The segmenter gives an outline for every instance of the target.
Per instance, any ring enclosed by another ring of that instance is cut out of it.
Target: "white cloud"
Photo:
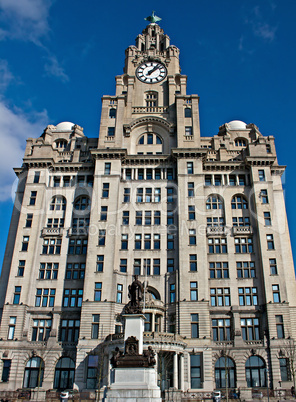
[[[0,91],[2,91],[3,92],[14,79],[14,77],[9,68],[7,60],[1,59],[0,60]]]
[[[22,158],[24,154],[24,150],[26,145],[26,139],[29,137],[39,137],[48,123],[47,111],[39,112],[33,112],[29,115],[20,110],[16,109],[15,110],[8,107],[3,100],[0,100],[0,141],[2,145],[0,149],[0,201],[7,201],[12,195],[12,187],[15,180],[15,175],[13,171],[13,167],[20,167],[22,164]]]
[[[68,76],[65,72],[63,68],[59,63],[55,55],[51,55],[47,57],[46,58],[47,62],[44,67],[46,74],[50,76],[53,76],[59,79],[63,82],[65,82],[69,81],[69,77]]]
[[[47,34],[49,30],[48,20],[49,10],[54,0],[0,0],[0,19],[4,28],[2,27],[0,31],[0,39],[18,39],[26,41],[31,41],[39,45],[40,45],[40,38]]]
[[[277,29],[277,26],[273,25],[266,20],[273,15],[276,7],[275,8],[272,2],[269,7],[262,12],[261,8],[258,6],[252,8],[248,14],[249,14],[245,19],[245,23],[250,26],[254,35],[266,41],[272,42],[275,38]],[[271,14],[270,12],[271,9]]]

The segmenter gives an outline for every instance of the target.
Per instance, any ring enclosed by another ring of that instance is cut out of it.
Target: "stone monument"
[[[105,402],[118,402],[123,401],[138,402],[161,402],[161,393],[160,389],[157,385],[157,378],[155,353],[150,345],[147,350],[143,351],[143,337],[145,317],[142,312],[141,299],[142,301],[144,291],[143,284],[139,281],[137,276],[134,276],[134,280],[129,287],[129,295],[130,301],[125,307],[125,313],[123,316],[125,320],[124,345],[124,352],[117,347],[111,360],[112,368],[114,372],[114,380],[107,392]]]

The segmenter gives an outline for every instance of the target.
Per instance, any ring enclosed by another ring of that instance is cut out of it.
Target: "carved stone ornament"
[[[115,351],[111,359],[111,363],[113,368],[128,368],[147,367],[151,367],[156,364],[155,353],[150,345],[147,350],[144,351],[143,355],[139,355],[139,342],[136,337],[130,336],[125,342],[125,354],[116,347]]]
[[[139,355],[139,342],[136,337],[132,336],[128,338],[127,339],[125,342],[125,355]]]

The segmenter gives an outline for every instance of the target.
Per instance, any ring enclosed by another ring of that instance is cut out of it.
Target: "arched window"
[[[187,117],[191,118],[189,117],[192,117],[192,112],[191,108],[186,107],[184,110],[184,115],[185,119]]]
[[[260,357],[258,356],[251,356],[246,362],[245,366],[247,386],[250,387],[266,387],[266,364],[264,360]]]
[[[53,211],[65,211],[66,209],[66,198],[62,196],[56,196],[52,198],[50,205],[50,210]]]
[[[245,148],[247,146],[247,142],[246,140],[241,138],[237,138],[236,140],[235,138],[235,146],[237,147],[241,147]]]
[[[60,140],[56,140],[55,143],[55,147],[58,149],[64,150],[67,146],[67,144],[68,144],[66,140],[62,139],[58,139]]]
[[[206,202],[206,209],[208,210],[223,209],[223,202],[221,198],[217,195],[212,195],[210,196],[209,196]]]
[[[85,196],[81,196],[77,198],[74,203],[74,208],[76,211],[80,211],[89,210],[90,208],[90,201],[89,197]]]
[[[138,144],[142,145],[143,143],[144,145],[144,135],[140,137]]]
[[[109,113],[109,118],[116,118],[116,109],[114,108],[110,108]]]
[[[57,389],[63,390],[64,389],[72,389],[73,387],[74,378],[75,372],[75,364],[71,358],[67,357],[62,357],[56,364],[54,380],[54,388]]]
[[[24,388],[35,388],[39,386],[40,387],[42,386],[44,370],[44,364],[43,360],[39,357],[32,357],[27,363],[25,367],[24,380],[24,385],[23,383]]]
[[[248,209],[248,203],[244,196],[238,195],[237,195],[233,197],[231,203],[231,208],[234,209]]]
[[[138,141],[138,145],[142,145],[147,144],[149,145],[162,144],[162,140],[161,137],[155,134],[153,134],[147,133],[149,134],[142,135]]]
[[[228,357],[220,357],[217,361],[215,365],[215,376],[216,388],[218,389],[222,388],[226,388],[226,382],[227,380],[228,388],[235,388],[236,386],[236,374],[235,365],[233,361],[233,360]]]
[[[162,139],[158,136],[156,134],[156,144],[162,144]]]

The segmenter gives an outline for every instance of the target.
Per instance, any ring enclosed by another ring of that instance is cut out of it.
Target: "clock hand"
[[[147,73],[147,75],[150,75],[159,68],[159,64],[157,64],[154,68]]]

